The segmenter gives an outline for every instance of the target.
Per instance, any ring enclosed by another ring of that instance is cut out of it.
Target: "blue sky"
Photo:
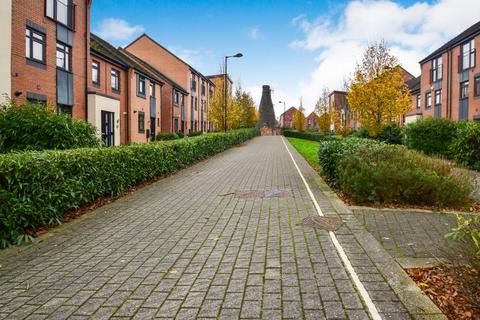
[[[307,112],[313,110],[315,102],[324,87],[331,89],[342,89],[345,78],[353,71],[355,64],[368,42],[385,39],[406,69],[415,75],[419,74],[418,61],[431,51],[470,25],[479,20],[480,0],[400,1],[376,1],[368,0],[346,1],[170,1],[144,0],[94,0],[91,16],[92,30],[116,46],[123,46],[144,32],[180,56],[205,75],[219,73],[223,55],[243,52],[244,58],[229,60],[229,71],[233,80],[241,83],[243,88],[249,90],[258,102],[262,84],[270,84],[274,90],[274,101],[287,100],[287,106],[298,105],[301,96]],[[276,109],[277,117],[284,108],[277,103]]]

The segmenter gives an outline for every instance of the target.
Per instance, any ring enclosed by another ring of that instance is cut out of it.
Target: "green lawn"
[[[309,163],[317,172],[320,172],[321,170],[319,163],[318,156],[319,142],[307,140],[296,138],[287,138],[294,147]]]

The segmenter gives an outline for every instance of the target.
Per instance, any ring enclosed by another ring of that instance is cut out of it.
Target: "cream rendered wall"
[[[115,121],[114,129],[114,145],[120,145],[120,124],[119,120],[120,116],[120,101],[118,100],[102,96],[95,94],[88,94],[88,122],[92,123],[97,129],[97,136],[101,137],[101,111],[114,112],[114,123]]]
[[[11,56],[12,52],[11,48],[12,42],[11,43],[12,25],[12,0],[0,0],[0,29],[2,33],[2,41],[0,41],[0,103],[5,102],[5,95],[11,96]]]
[[[411,116],[406,116],[405,119],[405,123],[404,123],[405,125],[416,121],[421,118],[423,117],[419,115],[409,115]]]

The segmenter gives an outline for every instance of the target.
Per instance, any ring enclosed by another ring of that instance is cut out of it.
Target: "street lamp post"
[[[225,56],[224,67],[224,114],[224,130],[226,133],[227,129],[227,79],[228,75],[227,71],[228,63],[228,58],[232,58],[232,57],[236,58],[240,58],[244,56],[243,55],[242,53],[238,53],[232,56]]]
[[[284,126],[284,120],[286,109],[286,105],[285,101],[279,101],[279,103],[283,103],[284,107],[284,112],[282,116],[282,129]]]

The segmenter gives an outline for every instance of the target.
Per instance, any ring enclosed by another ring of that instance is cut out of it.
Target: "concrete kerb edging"
[[[459,215],[463,215],[467,216],[474,215],[478,215],[478,213],[461,211],[451,211],[433,210],[413,208],[383,208],[363,206],[349,206],[350,210],[360,210],[376,212],[380,211],[385,212],[390,212],[395,213],[393,212],[412,213],[431,213],[440,214]]]
[[[381,245],[355,218],[353,212],[328,186],[318,174],[312,169],[312,172],[308,172],[303,174],[310,176],[308,180],[315,181],[317,187],[328,199],[336,212],[344,218],[348,227],[352,232],[355,238],[368,254],[372,261],[397,295],[404,305],[407,310],[414,319],[447,319],[440,309],[423,292]],[[291,152],[296,154],[297,158],[306,161],[290,144],[289,148]]]

